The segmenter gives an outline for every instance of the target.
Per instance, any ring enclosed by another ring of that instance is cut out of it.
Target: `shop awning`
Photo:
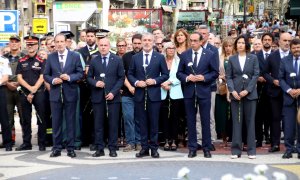
[[[62,2],[57,1],[53,3],[53,16],[54,22],[66,22],[71,24],[74,23],[82,23],[86,21],[91,17],[94,12],[98,10],[97,3],[98,2],[92,1],[60,1]]]

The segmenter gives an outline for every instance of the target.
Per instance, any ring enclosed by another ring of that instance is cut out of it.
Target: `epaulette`
[[[20,61],[18,62],[23,62],[27,60],[29,57],[30,56],[26,55],[18,60]]]
[[[42,64],[44,62],[43,58],[42,60],[37,54],[35,58],[35,59],[41,62]]]

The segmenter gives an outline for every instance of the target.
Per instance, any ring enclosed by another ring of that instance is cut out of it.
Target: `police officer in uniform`
[[[43,76],[44,66],[44,62],[41,58],[37,56],[38,44],[39,38],[32,36],[27,36],[23,38],[26,42],[26,49],[28,54],[19,60],[16,72],[19,84],[21,85],[21,100],[23,116],[24,121],[23,124],[23,143],[15,151],[32,150],[31,137],[32,132],[31,128],[32,108],[32,103],[36,110],[37,119],[38,125],[38,143],[40,151],[46,151],[45,144],[46,131],[45,114],[44,102],[45,100],[44,91],[45,89],[43,84],[44,82]]]
[[[18,88],[19,84],[17,81],[16,70],[19,59],[25,55],[21,52],[21,41],[20,37],[16,35],[12,35],[9,39],[9,41],[10,53],[3,55],[9,60],[9,64],[10,66],[12,71],[12,75],[10,75],[7,83],[6,84],[6,90],[7,108],[9,120],[12,131],[12,137],[13,145],[15,142],[15,137],[14,114],[15,106],[17,106],[18,113],[19,115],[21,127],[23,121],[22,116],[20,99],[19,94],[17,91],[17,86]]]
[[[5,57],[0,56],[0,121],[1,129],[2,133],[3,145],[4,146],[6,151],[12,151],[12,137],[11,130],[8,117],[6,103],[6,95],[4,87],[5,84],[8,80],[8,76],[12,74],[9,66],[9,62],[8,59],[4,58]]]

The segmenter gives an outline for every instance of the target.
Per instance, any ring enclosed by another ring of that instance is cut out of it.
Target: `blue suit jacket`
[[[175,58],[174,57],[172,64],[169,75],[170,76],[168,80],[169,81],[171,82],[171,87],[169,91],[170,98],[173,99],[181,99],[183,98],[183,94],[181,86],[181,83],[178,78],[177,80],[176,74],[178,69],[178,66],[180,61],[179,57]],[[162,100],[165,100],[167,95],[167,91],[162,88],[161,89],[161,96]]]
[[[169,78],[169,74],[164,56],[157,52],[153,51],[151,58],[150,63],[146,69],[146,73],[143,66],[143,52],[140,52],[136,54],[132,57],[132,59],[128,73],[128,79],[132,86],[134,86],[136,81],[143,80],[143,81],[147,78],[151,78],[155,80],[157,84],[150,86],[147,87],[147,91],[150,101],[161,101],[161,92],[160,85]],[[139,102],[143,101],[145,93],[145,88],[136,87],[134,97],[135,102]]]
[[[294,56],[290,55],[284,58],[283,58],[280,64],[280,68],[279,77],[280,87],[282,88],[283,92],[284,101],[283,104],[286,105],[290,105],[294,102],[295,98],[294,100],[287,92],[287,90],[291,88],[294,89],[300,88],[300,77],[299,73],[294,78],[290,77],[291,73],[295,73],[293,63],[293,57]]]
[[[219,67],[219,53],[218,48],[217,48],[209,43],[208,43],[206,47],[206,49],[212,51],[214,55],[217,62],[216,62],[217,64],[218,69]],[[211,89],[212,91],[216,91],[217,90],[216,81],[213,81],[211,85]]]
[[[218,76],[219,72],[218,64],[216,58],[217,58],[212,51],[204,49],[202,49],[202,53],[198,65],[194,70],[196,75],[200,74],[204,76],[205,80],[204,82],[197,82],[196,84],[196,88],[197,96],[204,99],[206,98],[210,98],[211,96],[211,86],[212,82],[216,82],[215,81]],[[184,86],[184,98],[192,98],[194,94],[195,88],[195,83],[191,82],[186,82],[186,79],[188,75],[193,74],[192,68],[187,65],[191,62],[192,62],[192,49],[188,49],[188,50],[183,53],[182,52],[180,63],[178,68],[177,77],[181,82]]]
[[[68,50],[67,58],[66,61],[65,65],[63,69],[61,69],[59,62],[58,56],[58,52],[54,52],[49,55],[47,61],[46,59],[46,64],[44,72],[44,77],[45,81],[49,83],[51,85],[50,94],[50,101],[52,101],[56,102],[60,101],[61,85],[53,85],[52,82],[54,78],[58,78],[61,74],[68,74],[70,77],[70,81],[63,81],[62,85],[64,101],[69,102],[76,102],[78,99],[78,86],[77,81],[81,79],[83,76],[83,68],[81,63],[80,56],[79,54]]]
[[[119,102],[121,101],[120,94],[120,90],[123,85],[125,78],[123,63],[120,57],[119,57],[114,54],[110,53],[109,60],[105,72],[102,65],[102,59],[101,55],[96,56],[96,57],[91,60],[88,73],[87,78],[88,83],[91,85],[91,101],[94,103],[99,103],[105,100],[104,97],[104,89],[105,89],[106,93],[106,94],[111,93],[114,95],[114,99],[109,102]],[[103,81],[103,78],[100,77],[101,72],[105,74],[104,82],[105,84],[105,88],[101,88],[97,87],[96,86],[97,81]]]
[[[249,94],[246,97],[247,99],[252,100],[257,99],[258,97],[256,86],[257,81],[259,74],[259,64],[256,55],[255,55],[248,53],[246,56],[246,60],[243,71],[241,69],[240,62],[239,64],[238,54],[236,54],[230,57],[226,71],[226,77],[228,89],[231,94],[234,91],[238,92],[239,93],[243,90],[247,90]],[[248,77],[248,78],[244,80],[243,76],[245,73]],[[234,100],[236,99],[231,95],[231,99]]]

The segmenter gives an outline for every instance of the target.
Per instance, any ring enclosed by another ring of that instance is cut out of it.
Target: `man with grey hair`
[[[211,151],[215,151],[215,147],[214,147],[213,143],[216,139],[217,138],[215,124],[215,100],[217,87],[216,86],[216,81],[213,81],[211,85],[211,102],[210,117],[210,121],[211,139],[212,143],[210,149]],[[212,60],[217,60],[217,65],[219,68],[219,53],[217,48],[211,44],[208,41],[210,33],[209,32],[208,26],[204,25],[200,25],[196,31],[200,33],[201,34],[203,38],[203,42],[202,47],[205,49],[212,51],[214,55],[214,59],[213,57]],[[197,121],[197,136],[199,148],[201,148],[202,140],[201,123],[198,123],[201,121]],[[200,115],[201,117],[200,113],[197,113],[197,117],[199,114],[199,118],[198,116],[197,119],[200,119]]]
[[[131,85],[135,87],[134,99],[135,105],[135,118],[140,122],[141,144],[142,148],[140,152],[136,154],[136,157],[141,158],[149,155],[149,149],[151,149],[151,156],[154,158],[159,158],[159,154],[157,151],[159,146],[158,143],[158,126],[159,114],[161,103],[161,91],[160,87],[161,83],[165,82],[169,77],[167,66],[164,56],[157,52],[153,50],[154,39],[153,35],[149,33],[145,33],[142,37],[142,44],[143,50],[132,57],[131,64],[128,73],[128,79]]]

